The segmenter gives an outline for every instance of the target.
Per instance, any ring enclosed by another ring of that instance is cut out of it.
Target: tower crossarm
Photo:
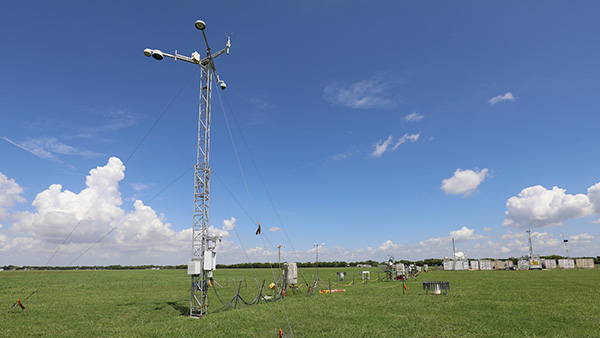
[[[175,50],[175,54],[171,54],[160,51],[152,50],[148,50],[150,54],[158,52],[164,57],[168,57],[174,59],[175,61],[179,60],[195,64],[199,64],[204,66],[210,64],[213,71],[216,71],[214,64],[212,61],[212,59],[217,57],[224,53],[229,54],[229,50],[231,46],[230,37],[228,37],[226,47],[215,53],[208,56],[204,58],[201,58],[199,53],[197,52],[192,53],[191,57],[179,54]]]

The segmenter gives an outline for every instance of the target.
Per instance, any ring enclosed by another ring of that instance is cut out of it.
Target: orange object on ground
[[[21,301],[19,298],[18,300],[18,304],[22,309],[26,309],[25,308],[21,303]]]
[[[407,287],[404,283],[403,286],[406,291],[407,289]]]
[[[331,293],[344,292],[347,290],[343,289],[334,289],[330,290],[326,289],[328,290],[321,290],[318,292],[323,293]]]

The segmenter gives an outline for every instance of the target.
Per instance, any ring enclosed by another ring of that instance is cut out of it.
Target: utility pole
[[[201,30],[206,44],[206,58],[201,58],[198,52],[192,53],[191,57],[180,55],[176,50],[174,55],[168,54],[159,50],[145,49],[143,54],[158,60],[168,57],[192,63],[200,66],[200,96],[198,126],[198,134],[197,159],[194,172],[194,207],[192,245],[192,257],[188,265],[188,272],[191,276],[191,287],[190,316],[194,318],[200,318],[207,313],[208,297],[208,283],[216,266],[216,255],[214,251],[217,241],[221,240],[222,235],[208,234],[209,218],[210,176],[211,171],[209,165],[210,135],[211,103],[212,80],[214,75],[221,89],[225,89],[226,85],[217,74],[213,59],[224,53],[229,54],[230,42],[229,36],[225,48],[212,54],[204,31],[206,27],[205,21],[197,20],[194,25],[197,29]]]
[[[529,257],[527,257],[531,260],[533,253],[532,245],[531,234],[531,230],[529,229],[525,231],[528,233],[529,250]]]
[[[281,276],[281,271],[282,273],[281,266],[281,248],[285,248],[286,246],[279,245],[277,246],[278,250],[278,261],[279,269],[278,276],[282,277]],[[283,286],[283,281],[282,284]]]
[[[277,246],[278,250],[278,256],[279,268],[281,271],[281,248],[285,248],[286,246],[279,245]]]
[[[455,241],[454,237],[452,237],[452,241],[453,253],[452,261],[453,267],[452,265],[452,270],[456,270],[457,261],[455,245]]]

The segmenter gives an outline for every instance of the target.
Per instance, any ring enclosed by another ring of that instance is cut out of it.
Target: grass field
[[[218,312],[221,304],[211,290],[209,314],[201,319],[188,318],[190,279],[185,270],[77,271],[0,271],[0,302],[5,308],[0,315],[0,336],[11,337],[33,336],[38,337],[276,337],[280,326],[289,337],[290,327],[296,337],[600,337],[600,270],[496,271],[437,271],[421,274],[417,280],[408,280],[405,295],[399,282],[372,281],[366,284],[348,285],[361,268],[319,268],[319,276],[327,283],[331,278],[333,288],[347,289],[342,293],[306,295],[306,287],[280,301]],[[234,293],[232,278],[247,282],[241,286],[241,294],[248,302],[257,295],[255,279],[273,281],[272,271],[268,269],[222,269],[215,271],[215,279],[224,288],[216,287],[223,299],[231,299]],[[451,289],[448,296],[426,295],[421,283],[428,280],[449,281]],[[24,301],[25,311],[19,308],[7,315],[8,308],[19,298],[23,299],[39,287],[37,294]],[[299,275],[310,281],[317,271],[312,269],[299,269]],[[335,271],[347,271],[346,282],[338,286]],[[371,279],[377,278],[379,269],[371,269]]]

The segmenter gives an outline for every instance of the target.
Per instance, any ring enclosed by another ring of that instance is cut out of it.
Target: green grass
[[[348,285],[361,268],[321,268],[318,273],[325,282],[332,281],[332,288],[342,288],[348,291],[340,293],[307,295],[305,287],[281,301],[218,312],[221,305],[211,290],[209,314],[201,319],[188,318],[190,279],[185,270],[77,271],[6,271],[0,272],[0,303],[5,307],[0,316],[0,336],[77,337],[275,337],[280,326],[287,334],[292,329],[295,337],[594,337],[600,336],[600,270],[496,271],[436,271],[421,275],[418,280],[407,280],[408,289],[403,295],[401,283],[372,281],[367,284]],[[235,295],[232,279],[242,283],[240,293],[248,302],[257,295],[255,277],[260,287],[264,278],[269,284],[273,278],[270,269],[215,270],[215,278],[224,288],[217,288],[225,301]],[[426,295],[421,283],[426,280],[450,281],[449,296]],[[39,287],[38,294],[23,302],[25,310],[17,309],[7,315],[8,308],[19,298],[23,298]],[[344,286],[337,284],[336,270],[348,272]],[[300,269],[300,274],[310,281],[316,273],[316,269]],[[378,269],[371,269],[371,278],[377,278]]]

